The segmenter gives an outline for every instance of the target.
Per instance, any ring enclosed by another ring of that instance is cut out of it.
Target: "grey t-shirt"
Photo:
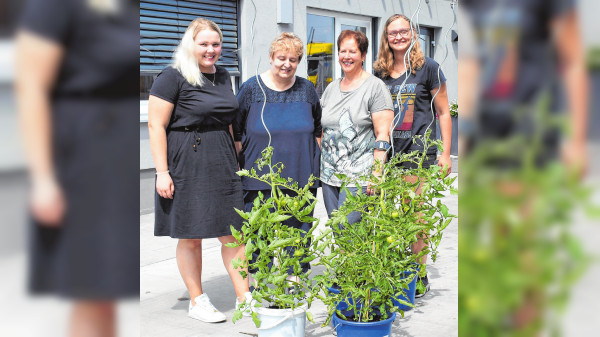
[[[341,186],[341,181],[334,174],[339,173],[355,178],[369,171],[373,163],[373,147],[376,139],[371,114],[384,110],[393,110],[393,104],[390,93],[383,81],[371,75],[356,89],[346,92],[341,91],[340,86],[341,79],[337,79],[326,88],[321,99],[323,132],[321,162],[321,181],[331,186]],[[361,184],[366,185],[366,181]]]

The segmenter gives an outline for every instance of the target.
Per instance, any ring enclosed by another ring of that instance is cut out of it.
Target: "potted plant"
[[[297,183],[279,176],[283,168],[282,162],[271,166],[272,146],[263,150],[262,157],[257,162],[258,169],[268,168],[268,172],[260,175],[254,170],[240,170],[239,175],[257,179],[268,184],[272,190],[271,197],[267,198],[261,194],[254,201],[253,207],[250,212],[236,210],[245,221],[240,232],[232,228],[232,233],[238,242],[227,245],[231,246],[245,245],[245,260],[240,259],[233,261],[234,267],[254,270],[255,288],[253,292],[252,317],[258,329],[258,336],[303,336],[306,317],[312,322],[312,315],[307,310],[311,303],[309,272],[303,273],[300,264],[312,261],[314,257],[310,249],[312,234],[316,224],[307,232],[287,226],[282,222],[294,216],[301,222],[312,222],[318,220],[310,216],[316,204],[316,197],[308,190],[317,178],[311,177],[307,185],[300,188]],[[242,318],[243,308],[236,308],[233,319],[234,322]],[[251,262],[252,253],[258,250],[261,253]],[[249,275],[244,271],[239,271],[245,279]],[[292,196],[284,194],[282,190],[291,191]],[[289,276],[295,276],[295,280],[290,283]]]
[[[324,239],[317,243],[314,253],[325,268],[323,275],[315,276],[315,293],[322,289],[320,299],[327,305],[329,316],[324,326],[332,320],[339,336],[386,336],[390,334],[392,323],[398,311],[403,317],[404,311],[398,305],[414,306],[406,300],[406,290],[415,277],[418,267],[417,261],[425,254],[431,254],[432,261],[436,260],[438,247],[444,230],[455,216],[448,213],[448,207],[441,202],[442,192],[452,189],[451,185],[455,177],[446,177],[438,166],[423,169],[424,153],[414,152],[409,154],[395,156],[384,165],[381,179],[371,175],[358,178],[363,181],[367,180],[378,186],[378,193],[371,195],[360,193],[353,196],[347,191],[346,203],[334,213],[326,225],[329,229]],[[428,246],[416,255],[411,252],[410,246],[424,235]],[[355,210],[363,213],[360,222],[349,225],[346,217]],[[399,168],[397,163],[411,161],[418,165],[415,169]],[[358,182],[341,177],[345,182],[342,188]],[[406,176],[418,176],[417,182],[412,183],[407,181]],[[441,146],[441,141],[434,141],[437,146]],[[416,192],[420,185],[421,193]]]

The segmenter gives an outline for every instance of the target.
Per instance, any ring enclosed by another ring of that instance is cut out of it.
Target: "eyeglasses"
[[[412,29],[401,29],[403,30],[393,31],[389,31],[387,35],[388,35],[389,38],[394,38],[399,34],[404,37],[410,36],[409,35]]]

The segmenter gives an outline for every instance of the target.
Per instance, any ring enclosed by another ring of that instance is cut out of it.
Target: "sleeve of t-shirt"
[[[244,131],[249,110],[250,107],[247,105],[248,99],[246,99],[248,95],[251,95],[250,85],[246,81],[242,86],[236,97],[238,102],[239,107],[234,119],[232,123],[234,141],[242,141],[242,136]]]
[[[377,78],[372,95],[372,96],[369,100],[369,104],[368,108],[371,113],[377,112],[385,110],[393,110],[393,103],[390,92],[385,84],[382,80]]]
[[[441,83],[445,83],[446,81],[445,75],[444,75],[442,70],[437,62],[431,59],[430,58],[426,64],[426,71],[427,77],[426,82],[426,86],[428,90],[433,90],[439,87]],[[439,70],[439,77],[438,74],[438,68]]]
[[[158,75],[153,84],[150,90],[150,94],[174,104],[177,100],[179,94],[180,86],[180,78],[176,69],[171,67],[167,67]]]
[[[322,115],[322,110],[319,98],[315,88],[314,87],[309,89],[311,92],[311,98],[312,114],[314,122],[314,137],[321,137],[322,131],[321,119]],[[311,86],[313,84],[308,84]]]
[[[69,0],[27,0],[19,21],[19,28],[63,45],[66,43],[70,29],[72,5]]]
[[[331,89],[335,84],[335,82],[331,82],[325,89],[320,99],[320,102],[321,108],[325,108],[329,99]]]

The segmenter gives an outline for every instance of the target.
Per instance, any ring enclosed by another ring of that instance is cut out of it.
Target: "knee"
[[[179,239],[179,245],[184,248],[191,249],[201,249],[202,245],[202,239]]]

